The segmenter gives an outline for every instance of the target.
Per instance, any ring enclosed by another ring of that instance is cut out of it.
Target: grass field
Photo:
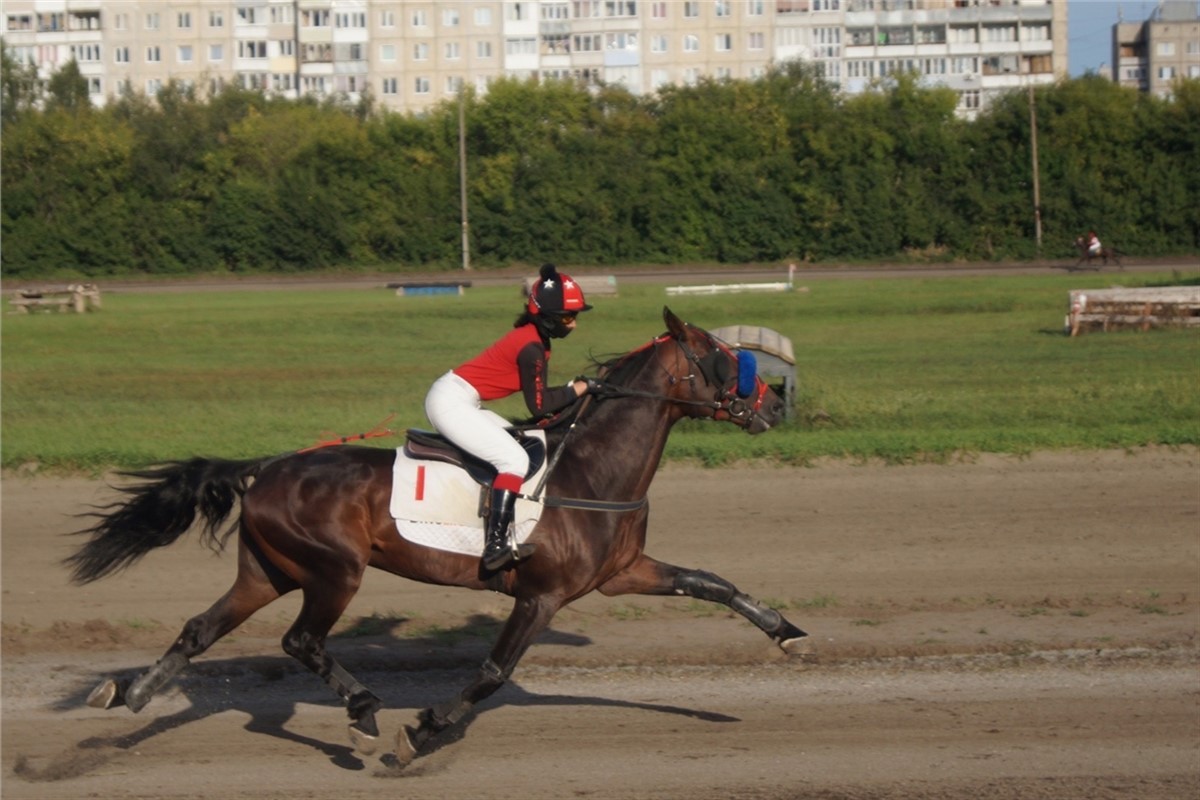
[[[686,422],[675,428],[666,455],[714,464],[753,458],[801,464],[822,456],[907,460],[944,459],[965,453],[1200,444],[1200,331],[1123,332],[1068,338],[1062,332],[1069,288],[1196,283],[1200,276],[1165,274],[810,281],[807,292],[666,298],[663,285],[624,283],[617,298],[597,297],[576,333],[555,347],[550,377],[563,381],[589,369],[589,353],[602,357],[632,349],[663,331],[662,306],[705,328],[745,323],[773,328],[793,341],[800,382],[793,421],[761,437],[746,437],[731,426]],[[352,434],[372,428],[393,413],[390,428],[425,427],[422,396],[436,376],[470,357],[507,329],[521,308],[518,281],[510,287],[474,287],[461,297],[397,297],[387,289],[105,294],[103,311],[86,314],[6,315],[3,321],[2,467],[90,473],[193,455],[247,457],[299,449],[329,435]],[[510,417],[525,417],[524,405],[513,398],[494,407]],[[393,437],[371,441],[380,446],[396,446]]]

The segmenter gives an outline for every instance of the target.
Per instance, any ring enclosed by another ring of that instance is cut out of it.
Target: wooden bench
[[[15,313],[28,313],[32,310],[46,310],[71,311],[83,313],[90,309],[97,309],[101,307],[101,297],[99,288],[94,284],[73,284],[65,286],[32,288],[19,289],[9,303],[14,307]]]

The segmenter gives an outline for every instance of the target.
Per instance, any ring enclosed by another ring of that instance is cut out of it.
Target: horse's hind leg
[[[373,754],[380,734],[374,714],[382,707],[382,701],[341,666],[326,650],[325,643],[329,631],[337,621],[359,588],[362,574],[361,568],[356,576],[345,576],[340,582],[324,575],[319,583],[304,588],[304,601],[300,615],[283,638],[282,645],[285,651],[325,681],[344,701],[351,720],[349,735],[356,748],[364,754]]]
[[[779,647],[789,654],[802,653],[807,634],[785,618],[776,610],[763,605],[749,595],[741,592],[731,583],[717,575],[702,571],[683,568],[659,562],[643,554],[630,566],[599,587],[599,591],[607,596],[626,594],[668,595],[676,594],[724,604],[744,617],[774,640]]]
[[[222,637],[234,629],[255,612],[294,587],[265,573],[254,556],[243,545],[239,550],[239,569],[237,578],[231,589],[205,612],[189,620],[175,641],[160,660],[149,670],[132,681],[107,679],[88,696],[87,704],[94,707],[107,708],[125,705],[135,712],[140,711],[158,691],[196,656],[204,652]]]

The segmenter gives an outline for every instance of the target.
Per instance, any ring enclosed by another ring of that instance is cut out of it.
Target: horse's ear
[[[670,311],[668,307],[664,306],[663,313],[663,317],[669,332],[676,338],[680,338],[684,336],[686,332],[686,324]]]

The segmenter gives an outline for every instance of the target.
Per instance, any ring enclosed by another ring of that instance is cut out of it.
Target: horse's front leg
[[[560,605],[543,596],[539,597],[518,599],[489,657],[481,666],[477,676],[455,699],[438,704],[419,713],[417,727],[405,726],[397,733],[395,754],[402,766],[408,764],[432,738],[462,722],[475,705],[493,694],[507,681],[516,665],[536,636],[547,627]]]
[[[724,604],[747,619],[774,640],[779,647],[789,654],[800,654],[803,650],[808,634],[783,617],[777,610],[765,606],[750,596],[738,590],[732,583],[712,573],[683,568],[657,561],[643,554],[630,566],[599,587],[600,591],[607,596],[626,594],[666,595],[676,594]]]

